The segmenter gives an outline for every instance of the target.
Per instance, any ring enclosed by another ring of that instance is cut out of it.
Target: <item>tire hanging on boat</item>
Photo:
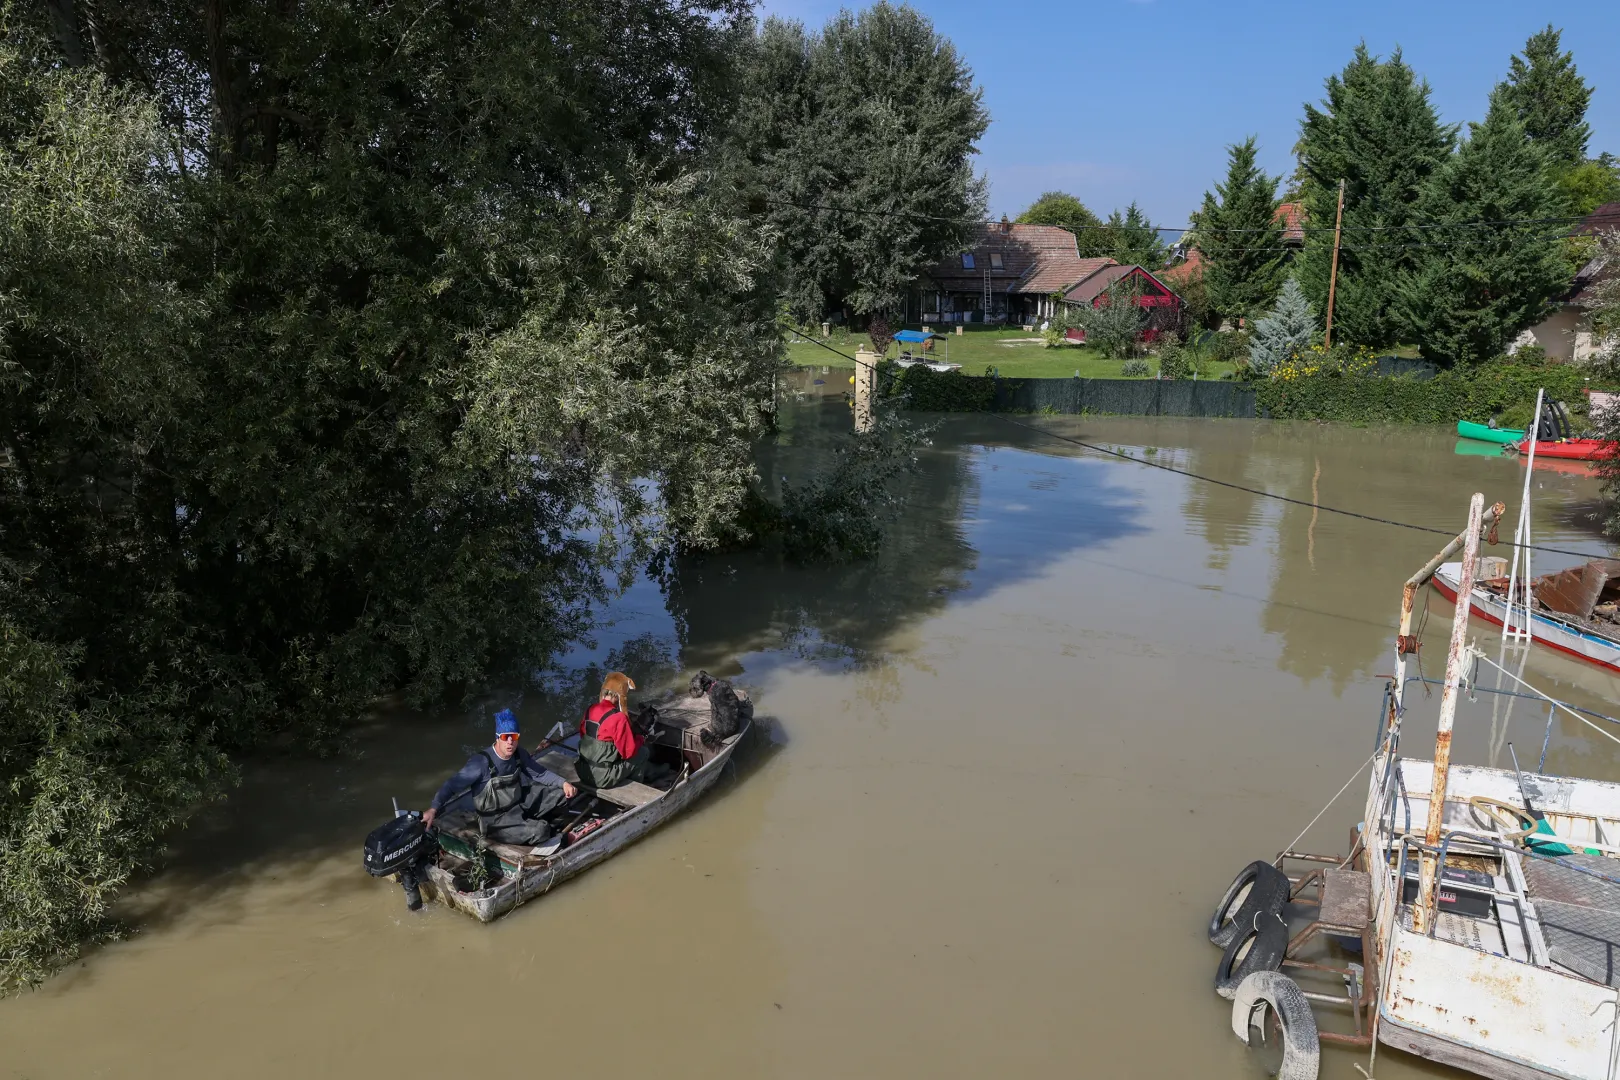
[[[1286,875],[1270,863],[1258,859],[1241,871],[1228,888],[1213,913],[1208,932],[1210,943],[1225,949],[1243,928],[1252,926],[1256,915],[1280,913],[1290,896],[1291,885]]]
[[[1320,1066],[1320,1042],[1316,1023],[1308,1000],[1298,985],[1288,977],[1275,971],[1258,971],[1247,976],[1237,987],[1233,997],[1232,1026],[1235,1034],[1248,1046],[1253,1047],[1251,1032],[1259,1024],[1264,1038],[1265,1011],[1268,1007],[1276,1017],[1282,1035],[1283,1059],[1277,1075],[1280,1080],[1317,1080]]]
[[[1278,913],[1264,913],[1256,916],[1251,925],[1240,925],[1239,933],[1227,947],[1218,966],[1214,983],[1217,994],[1232,1000],[1238,987],[1246,977],[1257,972],[1275,972],[1281,967],[1289,941],[1287,925]]]

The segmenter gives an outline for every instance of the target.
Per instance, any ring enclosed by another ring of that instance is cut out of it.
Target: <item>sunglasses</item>
[[[517,741],[521,736],[517,733],[502,733],[497,736],[497,740],[502,741]]]

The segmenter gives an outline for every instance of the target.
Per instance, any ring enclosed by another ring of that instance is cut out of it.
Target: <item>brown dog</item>
[[[636,688],[632,679],[620,672],[610,672],[605,678],[601,689],[600,698],[606,700],[612,700],[620,711],[629,716],[628,704],[628,692]]]

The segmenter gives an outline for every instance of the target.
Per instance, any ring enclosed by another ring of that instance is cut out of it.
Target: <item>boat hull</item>
[[[1500,444],[1510,444],[1522,440],[1526,434],[1525,430],[1492,428],[1486,425],[1467,421],[1457,421],[1456,432],[1462,438]]]
[[[1591,461],[1601,460],[1615,455],[1620,449],[1620,444],[1611,441],[1592,439],[1572,439],[1557,442],[1537,440],[1535,444],[1535,455],[1538,461],[1544,458],[1553,459]],[[1528,453],[1530,446],[1529,440],[1525,439],[1512,444],[1514,449],[1523,454]]]
[[[515,878],[494,887],[472,892],[457,891],[451,874],[439,866],[429,866],[422,894],[487,923],[547,893],[550,889],[622,850],[688,808],[716,783],[723,769],[750,728],[747,724],[722,746],[704,766],[657,799],[620,814],[575,845],[570,846],[551,859],[522,869]]]
[[[1620,673],[1620,642],[1588,631],[1580,630],[1537,612],[1530,621],[1530,635],[1535,642],[1615,673]],[[1503,626],[1506,616],[1506,605],[1501,599],[1484,590],[1475,588],[1469,606],[1471,614],[1497,626]],[[1457,586],[1461,563],[1446,563],[1434,574],[1433,583],[1436,589],[1454,604],[1457,600]],[[1520,632],[1524,630],[1524,612],[1516,608],[1507,629]]]

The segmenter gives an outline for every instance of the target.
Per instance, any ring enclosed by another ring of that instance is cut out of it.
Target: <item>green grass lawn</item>
[[[1103,356],[1098,350],[1084,346],[1044,348],[1041,335],[1014,328],[992,327],[966,327],[960,336],[950,332],[945,341],[936,342],[932,357],[960,365],[964,375],[983,375],[986,368],[997,368],[1002,376],[1012,378],[1054,378],[1079,376],[1091,378],[1122,378],[1121,360]],[[854,362],[794,334],[788,334],[788,357],[797,366],[851,368]],[[859,347],[871,347],[866,335],[836,332],[824,344],[852,356]],[[1217,378],[1231,370],[1232,364],[1211,364],[1209,377]],[[1157,358],[1146,356],[1152,377],[1157,377]],[[899,347],[891,345],[888,355],[892,358],[899,356]]]

